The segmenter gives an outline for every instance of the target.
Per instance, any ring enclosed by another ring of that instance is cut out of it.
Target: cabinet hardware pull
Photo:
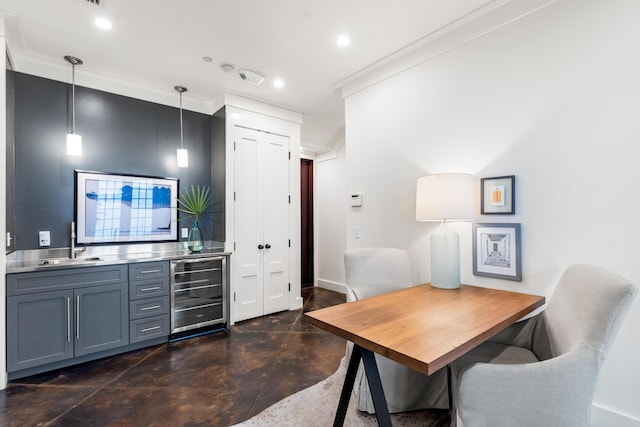
[[[143,333],[155,330],[160,329],[160,326],[153,326],[155,327],[144,328],[139,331]]]
[[[260,250],[264,249],[264,247],[261,243],[260,245],[259,243],[258,248]]]
[[[265,247],[266,249],[270,249],[271,247],[271,245],[270,244],[266,244]]]
[[[160,272],[160,269],[156,269],[152,270],[143,270],[138,273],[140,274],[147,274],[156,273]]]
[[[142,311],[153,310],[161,308],[161,306],[159,305],[154,305],[156,306],[144,307],[139,310]]]
[[[156,287],[144,288],[140,289],[140,292],[145,292],[158,290],[161,288],[158,286],[154,286]]]
[[[67,297],[66,300],[67,320],[67,341],[70,342],[71,340],[71,320],[70,301],[70,297]]]
[[[76,298],[76,340],[80,340],[80,295],[77,295]]]

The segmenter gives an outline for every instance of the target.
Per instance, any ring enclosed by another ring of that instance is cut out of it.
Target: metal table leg
[[[374,353],[357,345],[354,344],[338,406],[333,426],[338,427],[343,426],[349,402],[355,381],[358,367],[360,361],[362,358],[370,389],[379,427],[391,427],[391,421],[376,361]]]
[[[354,385],[358,367],[361,359],[362,358],[359,346],[354,345],[352,351],[343,386],[336,414],[334,420],[333,427],[343,427],[344,422],[351,394]]]

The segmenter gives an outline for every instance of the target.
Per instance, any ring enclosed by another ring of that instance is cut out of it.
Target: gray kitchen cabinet
[[[169,296],[170,286],[169,272],[170,266],[168,261],[156,261],[152,262],[129,264],[129,335],[131,344],[168,336],[170,331],[170,321],[169,317],[170,307],[170,300]]]
[[[9,372],[29,368],[72,358],[74,354],[74,348],[72,339],[73,323],[72,309],[73,290],[40,293],[10,297],[7,300],[7,368]]]
[[[7,275],[7,372],[12,372],[44,365],[128,345],[129,341],[128,288],[126,266],[108,266],[64,269]]]
[[[128,305],[128,283],[121,284],[82,288],[74,291],[76,316],[75,333],[75,356],[79,356],[119,347],[129,344]]]

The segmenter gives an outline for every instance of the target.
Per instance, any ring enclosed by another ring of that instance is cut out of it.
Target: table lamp
[[[460,287],[460,263],[459,236],[455,231],[447,229],[447,222],[456,221],[471,221],[474,216],[474,175],[459,173],[447,173],[418,178],[416,196],[416,221],[442,221],[444,225],[431,233],[431,283],[433,287],[448,289],[455,289]]]

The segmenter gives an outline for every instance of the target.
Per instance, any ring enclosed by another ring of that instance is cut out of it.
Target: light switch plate
[[[188,232],[189,234],[188,228],[184,227],[186,228],[181,228],[181,237],[184,238],[188,238]]]
[[[50,231],[39,231],[39,244],[41,247],[46,246],[50,246]]]

